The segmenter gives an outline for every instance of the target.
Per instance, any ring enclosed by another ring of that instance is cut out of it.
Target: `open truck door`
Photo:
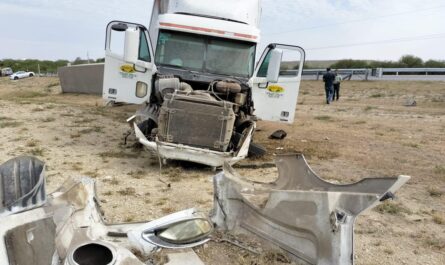
[[[263,120],[274,121],[279,121],[289,123],[293,123],[294,119],[302,73],[305,56],[304,50],[300,47],[280,44],[270,44],[265,50],[257,65],[255,72],[251,80],[252,88],[252,93],[255,109],[255,115]]]
[[[103,98],[108,101],[135,104],[140,104],[149,100],[152,83],[152,76],[156,71],[156,67],[154,63],[154,54],[152,49],[148,31],[143,25],[119,21],[113,21],[108,24],[106,34],[104,79],[103,86]]]

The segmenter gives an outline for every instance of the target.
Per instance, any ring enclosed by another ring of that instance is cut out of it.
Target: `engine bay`
[[[202,148],[220,152],[238,152],[244,140],[255,125],[254,107],[250,87],[243,81],[234,79],[214,80],[210,82],[184,81],[173,75],[156,75],[149,103],[144,108],[147,114],[142,116],[137,123],[139,128],[148,140],[153,141],[157,140],[168,143],[182,144],[198,148]]]

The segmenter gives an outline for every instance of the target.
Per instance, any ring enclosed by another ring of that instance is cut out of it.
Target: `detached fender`
[[[302,260],[310,264],[353,264],[353,239],[354,223],[357,216],[364,211],[376,205],[395,192],[410,179],[409,175],[390,178],[368,178],[353,184],[339,185],[326,182],[316,175],[308,165],[303,155],[285,155],[277,157],[276,162],[280,177],[273,183],[262,184],[246,181],[235,172],[233,168],[226,164],[223,171],[214,177],[214,206],[212,220],[219,229],[239,231],[243,232],[247,231],[263,238],[285,250],[297,259]]]

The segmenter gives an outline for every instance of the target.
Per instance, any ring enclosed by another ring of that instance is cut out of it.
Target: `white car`
[[[19,72],[13,73],[14,74],[10,75],[10,79],[12,80],[16,80],[24,78],[31,77],[35,76],[35,73],[33,72],[17,71]]]

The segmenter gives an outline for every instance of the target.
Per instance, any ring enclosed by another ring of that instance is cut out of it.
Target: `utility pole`
[[[40,68],[40,64],[38,64],[38,76],[41,77]]]

